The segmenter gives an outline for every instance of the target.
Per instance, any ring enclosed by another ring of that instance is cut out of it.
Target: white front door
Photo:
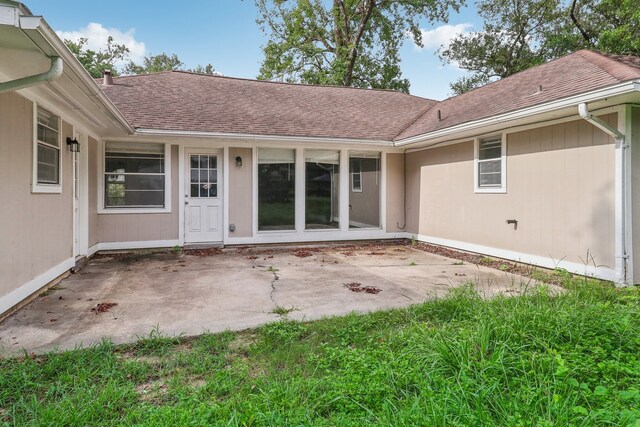
[[[185,243],[218,242],[223,241],[223,216],[221,174],[222,165],[220,151],[203,149],[187,149],[185,151],[185,168],[186,174],[185,181],[186,185],[185,192]]]

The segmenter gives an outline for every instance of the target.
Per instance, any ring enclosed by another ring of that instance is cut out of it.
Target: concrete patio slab
[[[286,316],[299,320],[310,320],[330,316],[408,306],[444,294],[448,289],[470,281],[485,295],[520,292],[532,280],[485,267],[465,263],[398,244],[367,244],[356,246],[331,245],[326,247],[236,248],[209,251],[214,255],[203,256],[176,254],[169,252],[102,255],[91,260],[86,268],[62,281],[53,291],[47,292],[0,324],[0,353],[11,354],[22,351],[41,353],[54,349],[64,350],[93,344],[107,337],[116,343],[130,342],[149,333],[155,328],[167,335],[194,335],[206,332],[246,329],[277,320],[280,316],[273,311],[279,307],[292,310]],[[378,288],[380,293],[354,292],[344,285],[350,283]],[[94,310],[101,303],[117,303],[104,313]]]

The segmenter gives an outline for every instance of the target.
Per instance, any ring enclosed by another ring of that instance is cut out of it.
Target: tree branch
[[[575,14],[575,12],[577,0],[573,0],[570,12],[570,17],[574,24],[581,34],[583,38],[587,43],[589,46],[593,46],[591,39],[584,29],[583,29],[578,20]]]
[[[354,38],[350,42],[350,49],[347,58],[347,69],[345,73],[343,84],[346,86],[350,86],[352,81],[352,76],[358,49],[360,42],[370,20],[372,13],[376,6],[376,0],[363,0],[364,4],[363,14]]]

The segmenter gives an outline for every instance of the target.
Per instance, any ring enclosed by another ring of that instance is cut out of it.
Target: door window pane
[[[305,150],[305,208],[305,219],[306,229],[335,229],[339,227],[339,151],[319,150]]]
[[[213,198],[218,197],[217,188],[217,156],[201,155],[190,155],[190,176],[191,180],[190,189],[190,197],[195,198]]]
[[[267,149],[259,148],[258,153],[258,229],[262,231],[269,230],[295,230],[295,149]]]
[[[350,153],[349,164],[349,170],[351,177],[351,182],[349,200],[349,227],[353,229],[358,228],[380,228],[380,153],[358,152]]]

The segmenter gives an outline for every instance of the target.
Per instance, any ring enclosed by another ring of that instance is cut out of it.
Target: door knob
[[[184,204],[187,205],[189,204],[189,201],[187,200],[185,200]]]

